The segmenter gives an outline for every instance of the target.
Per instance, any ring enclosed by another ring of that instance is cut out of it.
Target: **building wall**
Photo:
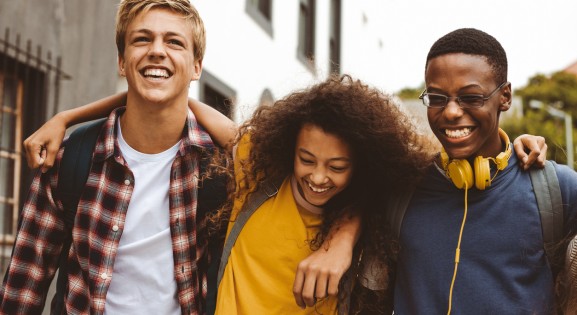
[[[272,9],[272,37],[259,26],[250,16],[245,13],[246,1],[230,0],[219,1],[193,1],[205,22],[207,33],[207,46],[203,69],[218,78],[237,92],[235,120],[240,121],[247,117],[258,103],[263,91],[268,88],[277,99],[298,87],[303,87],[320,77],[324,77],[328,65],[327,48],[318,44],[318,38],[325,38],[328,31],[328,23],[323,18],[316,21],[317,54],[316,69],[312,70],[297,58],[298,22],[299,1],[274,1]],[[191,96],[198,95],[198,85],[192,83]],[[324,4],[317,3],[317,13],[327,10]],[[317,14],[319,18],[326,14]]]
[[[116,91],[116,49],[114,43],[114,22],[117,0],[9,0],[0,0],[0,37],[9,27],[13,40],[18,33],[23,43],[30,39],[35,53],[37,46],[41,46],[44,56],[50,50],[54,64],[57,56],[62,56],[62,71],[71,76],[71,80],[62,80],[60,95],[56,110],[62,110],[84,104],[112,93]],[[54,108],[46,108],[48,117],[54,114]]]
[[[299,0],[285,1],[273,1],[272,28],[272,36],[263,30],[246,12],[246,1],[233,0],[193,1],[205,23],[207,31],[207,48],[203,68],[237,91],[235,121],[241,121],[248,117],[258,104],[263,91],[268,88],[276,99],[280,98],[297,89],[301,89],[326,78],[330,72],[329,48],[330,20],[330,0],[316,1],[315,60],[315,69],[310,69],[297,57],[299,10]],[[344,72],[366,80],[370,83],[378,82],[371,77],[383,57],[380,44],[379,31],[371,22],[378,17],[373,17],[369,4],[377,0],[359,2],[359,1],[343,0],[341,12],[341,65]],[[193,97],[198,95],[198,85],[193,83],[190,90]],[[362,19],[367,16],[371,18]]]

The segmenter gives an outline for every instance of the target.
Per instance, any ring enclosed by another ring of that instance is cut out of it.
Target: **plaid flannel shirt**
[[[72,233],[73,241],[68,257],[68,290],[65,294],[65,305],[69,314],[103,314],[107,291],[111,281],[112,269],[134,184],[133,176],[120,153],[116,137],[116,121],[124,109],[120,109],[111,113],[96,143],[92,168],[80,201]],[[32,183],[29,195],[21,214],[19,230],[11,261],[0,294],[0,314],[41,314],[46,293],[57,268],[63,240],[66,234],[62,204],[54,194],[58,180],[58,168],[65,144],[58,154],[54,169],[45,174],[37,174]],[[206,273],[207,263],[205,218],[196,218],[200,154],[213,147],[210,137],[197,123],[193,115],[189,112],[180,147],[172,166],[169,192],[171,237],[178,299],[183,314],[202,314],[207,290]]]

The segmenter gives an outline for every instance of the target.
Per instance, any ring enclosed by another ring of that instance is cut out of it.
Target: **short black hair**
[[[500,84],[507,81],[507,76],[508,66],[506,52],[498,41],[492,36],[482,31],[472,28],[462,28],[451,32],[438,39],[432,46],[429,51],[425,67],[425,72],[430,60],[439,56],[452,53],[462,53],[466,54],[484,56],[493,70],[496,83]]]

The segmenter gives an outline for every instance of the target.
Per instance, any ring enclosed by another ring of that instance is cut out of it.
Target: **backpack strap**
[[[399,191],[395,192],[385,205],[387,223],[388,223],[391,230],[391,234],[394,240],[399,241],[403,219],[416,187],[411,186]],[[377,256],[363,253],[362,260],[362,268],[358,276],[359,283],[364,287],[373,291],[385,290],[387,284],[385,280],[387,275],[384,271],[384,262],[380,261]]]
[[[544,169],[530,169],[530,175],[539,210],[541,221],[545,252],[550,264],[555,256],[553,252],[555,245],[562,240],[563,236],[564,224],[563,205],[560,187],[554,165],[550,161],[546,161]]]
[[[215,149],[201,150],[201,157],[199,160],[199,173],[203,179],[197,184],[197,212],[196,214],[197,226],[209,216],[215,213],[226,200],[227,196],[227,177],[223,174],[218,174],[209,170],[209,166],[215,153]],[[213,236],[208,236],[206,252],[209,256],[208,266],[200,265],[197,268],[206,268],[207,286],[207,292],[202,309],[206,315],[211,315],[215,314],[216,304],[217,289],[216,285],[217,275],[222,248],[223,241]],[[200,235],[197,235],[197,242],[200,241]],[[208,173],[211,176],[203,176]]]
[[[278,193],[278,189],[282,183],[284,179],[277,179],[263,182],[258,190],[250,194],[242,209],[239,213],[233,226],[225,242],[221,258],[217,279],[217,287],[219,286],[232,249],[242,229],[250,217],[264,202]]]
[[[386,210],[387,212],[386,217],[391,227],[392,231],[392,235],[394,239],[399,240],[400,238],[402,224],[406,211],[414,193],[415,187],[411,186],[395,194],[395,197],[389,199]]]
[[[63,204],[65,228],[68,234],[63,243],[61,254],[59,260],[59,269],[56,290],[56,294],[53,301],[53,312],[60,315],[64,309],[64,296],[66,289],[68,276],[67,267],[67,260],[72,241],[72,231],[79,201],[87,180],[92,163],[92,158],[95,145],[96,142],[106,118],[105,118],[83,125],[72,132],[67,141],[60,164],[56,194]]]

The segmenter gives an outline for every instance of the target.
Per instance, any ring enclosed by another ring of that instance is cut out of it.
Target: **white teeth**
[[[471,132],[471,128],[467,127],[459,130],[453,130],[445,129],[445,131],[446,135],[450,138],[457,138],[464,137],[470,134]]]
[[[308,186],[310,187],[312,191],[319,193],[325,192],[325,191],[329,190],[329,187],[325,188],[319,188],[312,186],[313,185],[309,182],[308,181]]]
[[[144,71],[144,75],[146,76],[161,77],[168,78],[169,76],[168,71],[163,69],[155,69],[149,68]]]

